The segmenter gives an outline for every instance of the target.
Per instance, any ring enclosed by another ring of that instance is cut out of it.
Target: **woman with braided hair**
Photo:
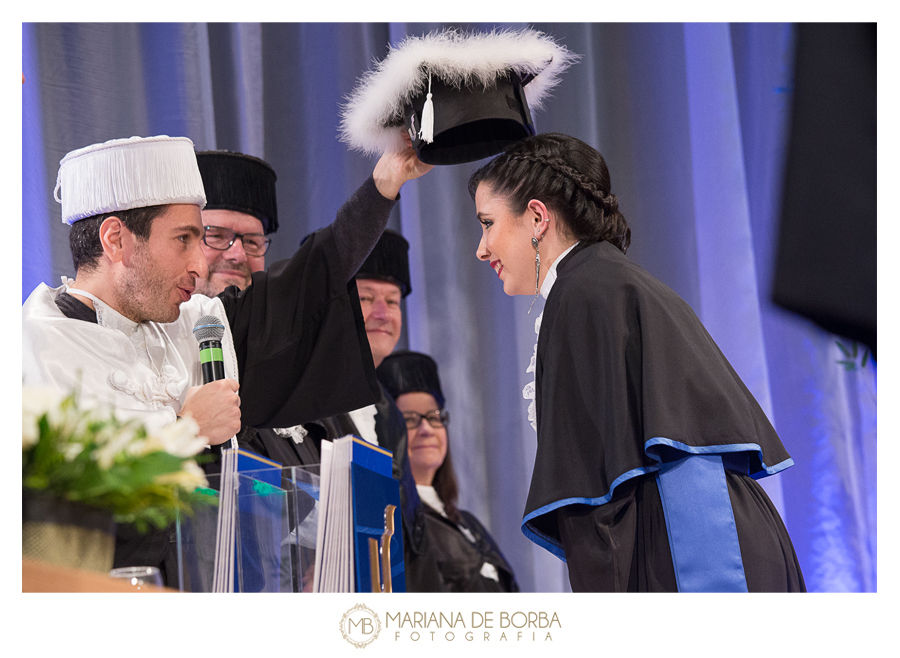
[[[789,536],[777,511],[756,479],[782,471],[793,463],[763,411],[689,307],[675,292],[625,257],[632,234],[611,190],[609,173],[602,155],[580,140],[561,134],[543,134],[518,141],[472,175],[469,185],[483,233],[476,256],[491,265],[509,295],[542,295],[547,302],[536,322],[537,343],[530,368],[536,379],[522,393],[532,400],[528,416],[537,432],[537,453],[522,527],[525,536],[566,561],[573,591],[805,591],[803,577]]]

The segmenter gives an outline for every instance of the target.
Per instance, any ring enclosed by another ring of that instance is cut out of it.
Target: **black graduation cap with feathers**
[[[341,139],[353,148],[373,155],[404,149],[403,132],[409,134],[420,160],[429,164],[455,164],[474,161],[499,153],[512,142],[535,133],[530,108],[539,109],[562,74],[578,57],[546,35],[531,29],[468,33],[449,29],[422,36],[407,37],[361,79],[342,110]]]

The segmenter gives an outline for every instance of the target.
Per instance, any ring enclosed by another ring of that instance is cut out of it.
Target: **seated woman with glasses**
[[[473,592],[519,592],[512,569],[489,533],[473,515],[457,508],[458,488],[450,454],[447,428],[450,413],[445,409],[436,362],[425,354],[404,351],[388,355],[377,369],[377,376],[403,413],[407,424],[409,462],[420,498],[425,503],[426,525],[430,541],[446,591]]]

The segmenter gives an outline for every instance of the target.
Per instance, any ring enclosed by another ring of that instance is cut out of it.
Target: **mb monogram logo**
[[[363,604],[357,604],[343,615],[340,624],[340,628],[344,639],[358,648],[363,648],[376,639],[381,629],[381,623],[377,614]]]

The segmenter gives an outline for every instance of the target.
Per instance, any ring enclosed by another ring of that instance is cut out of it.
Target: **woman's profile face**
[[[504,291],[507,295],[533,295],[535,291],[535,251],[530,242],[535,232],[529,218],[532,214],[527,211],[521,215],[516,215],[510,210],[504,197],[495,194],[489,184],[483,182],[478,185],[475,197],[477,217],[482,226],[482,237],[477,249],[476,254],[479,259],[488,263],[503,283]]]
[[[417,427],[411,428],[407,423],[408,441],[408,454],[412,473],[416,484],[431,486],[436,470],[442,465],[447,453],[447,427],[433,427],[425,417],[441,411],[434,397],[425,392],[412,392],[397,396],[396,402],[399,409],[408,417],[414,412],[420,415],[420,421]]]

